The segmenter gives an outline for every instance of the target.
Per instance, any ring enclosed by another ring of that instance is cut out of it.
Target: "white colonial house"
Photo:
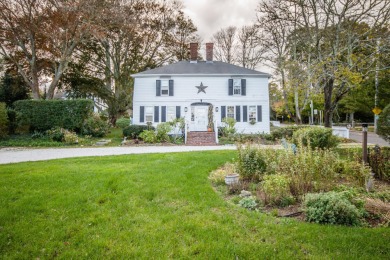
[[[269,74],[218,61],[213,61],[213,44],[209,42],[206,46],[206,61],[197,61],[197,44],[190,44],[191,60],[178,62],[132,75],[134,79],[133,114],[133,124],[145,124],[150,121],[154,126],[162,122],[167,122],[177,118],[184,117],[188,132],[210,131],[209,125],[211,119],[215,128],[223,125],[222,120],[227,117],[234,118],[237,122],[235,126],[238,133],[270,133],[269,96],[268,84]]]

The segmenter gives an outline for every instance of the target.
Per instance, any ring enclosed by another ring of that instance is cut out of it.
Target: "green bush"
[[[298,146],[301,142],[304,146],[308,146],[310,144],[311,149],[318,148],[323,149],[336,147],[338,144],[338,138],[332,135],[332,129],[327,128],[313,127],[306,128],[300,129],[294,132],[292,139],[294,144]]]
[[[377,131],[378,135],[379,135],[389,142],[390,142],[390,104],[388,105],[387,105],[379,116],[379,118],[377,122]]]
[[[109,129],[109,125],[107,122],[100,118],[99,114],[94,114],[94,115],[85,120],[83,124],[81,133],[84,135],[89,135],[95,137],[102,137],[106,135]]]
[[[362,224],[362,219],[364,215],[364,211],[359,209],[349,201],[347,197],[343,193],[331,192],[327,193],[310,194],[306,194],[303,204],[304,209],[306,216],[306,221],[318,223],[323,224],[337,224],[342,225],[357,226]]]
[[[241,199],[239,202],[239,204],[240,206],[250,210],[254,210],[257,206],[257,204],[256,199],[252,196],[248,197],[246,197]]]
[[[130,118],[122,117],[120,118],[116,121],[116,126],[123,129],[128,126],[130,125]]]
[[[375,147],[374,149],[370,149],[369,151],[368,158],[368,162],[372,170],[375,175],[375,178],[390,182],[390,148],[388,147]]]
[[[40,131],[44,131],[49,130],[54,127],[62,127],[62,128],[79,132],[82,128],[84,120],[89,117],[93,110],[93,100],[76,99],[78,100],[19,100],[14,103],[17,121],[19,126],[27,126],[31,132],[35,130]]]
[[[224,126],[218,128],[218,131],[220,135],[226,137],[232,135],[233,135],[237,132],[236,131],[235,127],[236,121],[234,118],[226,117],[222,119],[222,121],[224,124]]]
[[[291,196],[290,191],[290,178],[286,175],[276,174],[271,175],[265,175],[261,183],[262,189],[265,194],[265,203],[270,204],[285,206],[286,202],[290,201]]]
[[[3,138],[7,136],[8,134],[8,122],[9,124],[7,113],[6,104],[4,103],[0,103],[0,138]]]
[[[253,181],[261,179],[261,175],[262,176],[266,169],[266,165],[265,161],[262,157],[258,152],[258,149],[248,146],[244,147],[239,145],[238,150],[238,154],[237,169],[239,173],[243,180]]]
[[[141,125],[132,125],[125,127],[123,130],[123,136],[126,137],[132,138],[134,139],[138,138],[141,133],[145,130],[154,130],[154,128],[153,126]]]
[[[46,133],[49,137],[52,140],[58,142],[63,142],[64,140],[64,135],[65,129],[59,127],[55,127],[47,131],[46,132]]]
[[[276,129],[272,130],[271,135],[269,138],[273,140],[273,141],[283,139],[283,138],[287,139],[291,139],[293,135],[294,132],[300,129],[307,128],[307,126],[286,126],[288,127],[284,127],[274,128]]]
[[[154,130],[145,130],[139,135],[139,139],[140,137],[144,142],[149,143],[155,143],[159,140],[157,140],[157,136]]]
[[[156,129],[157,133],[156,132],[157,137],[157,141],[160,142],[167,142],[169,141],[169,137],[168,134],[172,129],[172,127],[170,123],[168,122],[164,123],[161,123],[157,125]]]

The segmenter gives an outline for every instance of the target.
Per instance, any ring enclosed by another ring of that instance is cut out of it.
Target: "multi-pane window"
[[[256,122],[256,106],[249,106],[248,109],[248,116],[249,122]]]
[[[227,106],[227,117],[234,118],[235,118],[234,110],[234,106]]]
[[[241,79],[233,79],[233,94],[236,95],[241,95]]]
[[[145,107],[145,122],[153,122],[153,108],[152,106],[149,106]]]
[[[168,106],[167,109],[167,120],[168,122],[173,121],[176,117],[176,107],[174,106]]]
[[[169,80],[161,80],[161,96],[168,96],[169,94]]]

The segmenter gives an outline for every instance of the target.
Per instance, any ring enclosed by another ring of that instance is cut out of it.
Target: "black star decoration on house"
[[[197,89],[198,87],[198,93],[197,91],[198,95],[200,92],[206,93],[205,90],[208,86],[204,86],[202,82],[201,82],[200,86],[196,86]]]

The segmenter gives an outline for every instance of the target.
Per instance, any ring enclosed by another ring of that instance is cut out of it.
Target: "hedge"
[[[0,103],[0,138],[7,136],[8,132],[8,119],[7,114],[6,103],[2,103],[4,102]]]
[[[377,124],[377,129],[378,135],[379,135],[383,138],[388,141],[390,141],[390,104],[386,106],[380,115]]]
[[[14,104],[18,126],[27,126],[30,131],[45,131],[53,128],[54,127],[59,127],[78,132],[81,130],[84,120],[91,116],[93,109],[93,100],[77,99],[75,100],[24,100],[16,101]]]

